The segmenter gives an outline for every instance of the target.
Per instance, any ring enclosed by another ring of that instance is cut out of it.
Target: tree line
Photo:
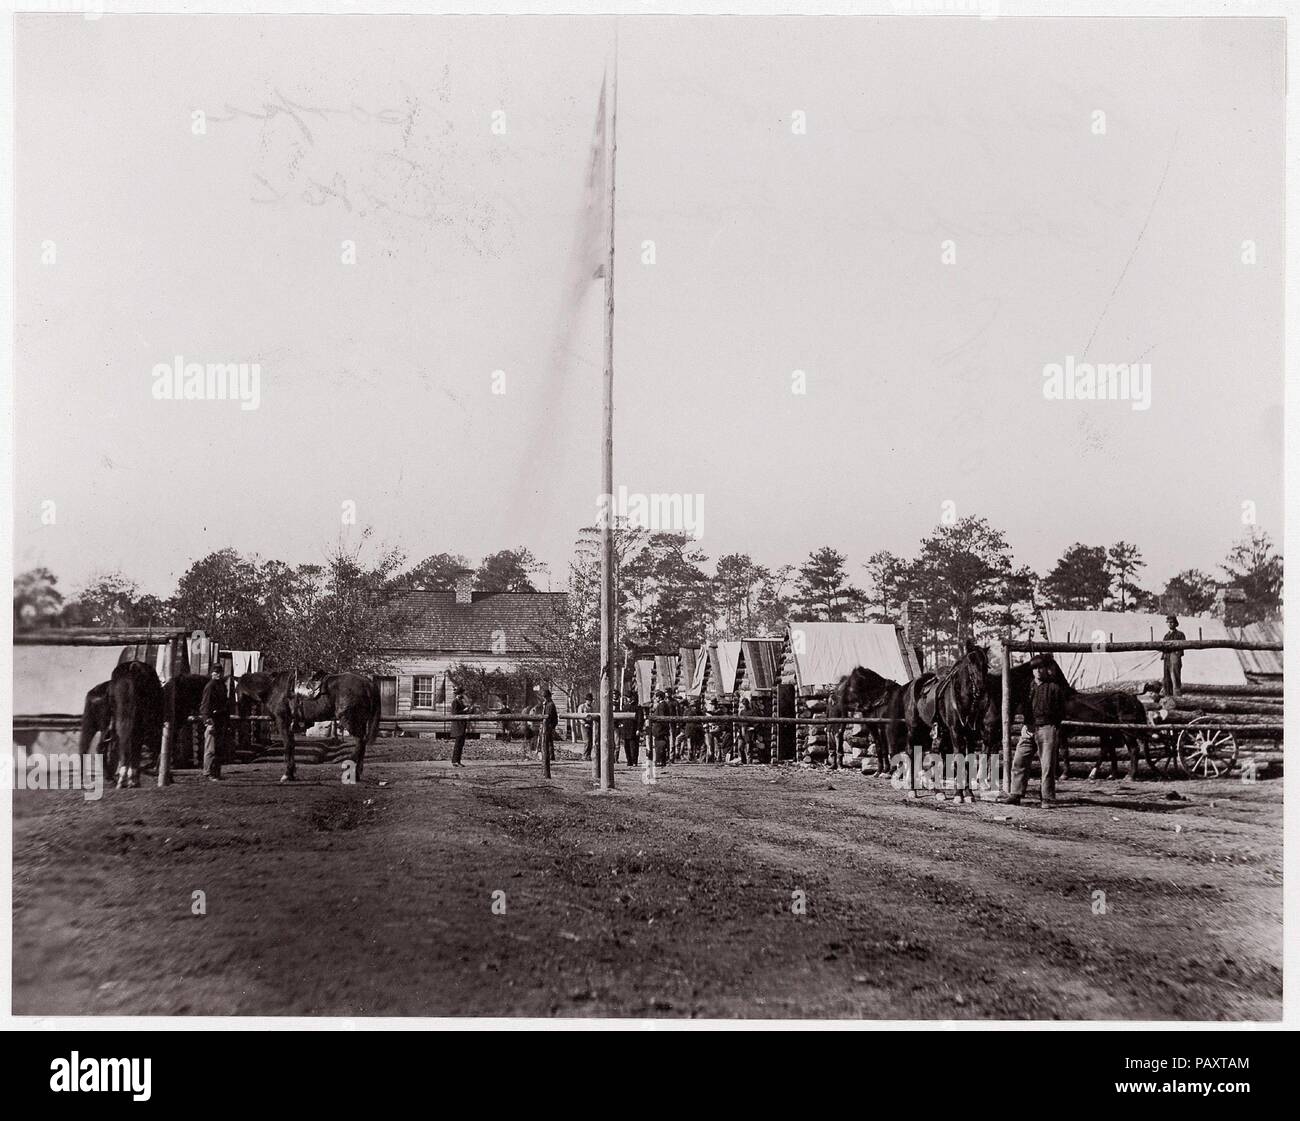
[[[662,650],[748,636],[779,635],[788,619],[898,622],[906,607],[914,638],[938,652],[1004,631],[1027,631],[1043,608],[1208,613],[1221,587],[1235,590],[1227,620],[1231,626],[1280,616],[1283,560],[1266,531],[1252,526],[1231,546],[1215,574],[1191,568],[1178,572],[1158,591],[1143,585],[1144,558],[1135,543],[1071,544],[1045,575],[1017,563],[1005,535],[982,517],[969,516],[935,527],[908,557],[880,550],[865,560],[857,578],[844,554],[827,545],[813,550],[800,565],[764,566],[745,553],[725,553],[713,564],[690,535],[647,531],[620,521],[614,526],[618,643],[625,650],[653,647]],[[321,564],[293,565],[221,549],[193,563],[168,598],[145,594],[123,573],[100,575],[66,601],[49,569],[25,571],[14,582],[14,626],[179,626],[203,628],[232,649],[261,649],[275,664],[379,671],[394,636],[419,608],[410,591],[450,591],[468,570],[478,593],[535,592],[544,565],[524,546],[499,550],[473,564],[460,553],[436,553],[410,566],[399,550],[374,546],[368,530],[357,545],[337,545]],[[593,526],[580,530],[569,566],[567,595],[557,595],[540,629],[528,637],[536,670],[565,687],[589,688],[599,678],[599,530]]]

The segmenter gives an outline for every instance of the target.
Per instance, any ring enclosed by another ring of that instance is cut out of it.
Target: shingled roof
[[[393,639],[387,649],[394,651],[426,651],[465,654],[536,654],[548,625],[553,625],[564,602],[565,592],[509,593],[473,593],[472,603],[456,603],[456,593],[447,591],[412,591],[405,594],[396,605],[398,620]]]

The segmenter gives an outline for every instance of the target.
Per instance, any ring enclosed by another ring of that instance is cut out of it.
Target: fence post
[[[171,758],[174,732],[172,723],[169,719],[163,723],[157,782],[158,787],[169,785],[173,782],[171,771]]]
[[[1002,763],[1001,789],[1003,793],[1009,793],[1012,761],[1011,717],[1011,653],[1007,639],[1003,638],[1000,643],[1000,653],[1002,664],[1002,685],[1001,708],[1002,743],[1001,747]]]

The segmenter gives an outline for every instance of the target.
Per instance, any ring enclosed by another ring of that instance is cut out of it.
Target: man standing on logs
[[[221,757],[224,750],[229,714],[229,698],[224,684],[222,667],[218,661],[213,663],[210,673],[210,678],[201,695],[199,715],[204,727],[203,775],[210,781],[221,781]]]
[[[1164,675],[1163,685],[1165,694],[1176,699],[1181,692],[1181,670],[1183,654],[1181,650],[1163,651]],[[1163,641],[1185,641],[1187,636],[1178,628],[1179,621],[1175,616],[1171,615],[1166,618],[1169,629],[1164,637]]]
[[[1030,661],[1036,677],[1031,696],[1025,731],[1017,745],[1012,767],[1011,788],[1006,804],[1019,805],[1026,790],[1029,767],[1036,750],[1040,758],[1041,780],[1041,806],[1046,809],[1055,805],[1055,792],[1057,757],[1060,735],[1060,724],[1064,714],[1065,692],[1053,677],[1053,659],[1039,655]]]

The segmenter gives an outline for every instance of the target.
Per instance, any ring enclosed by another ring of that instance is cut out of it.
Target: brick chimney
[[[455,582],[455,603],[460,604],[470,604],[472,600],[472,589],[474,574],[472,570],[462,569],[457,574]]]

